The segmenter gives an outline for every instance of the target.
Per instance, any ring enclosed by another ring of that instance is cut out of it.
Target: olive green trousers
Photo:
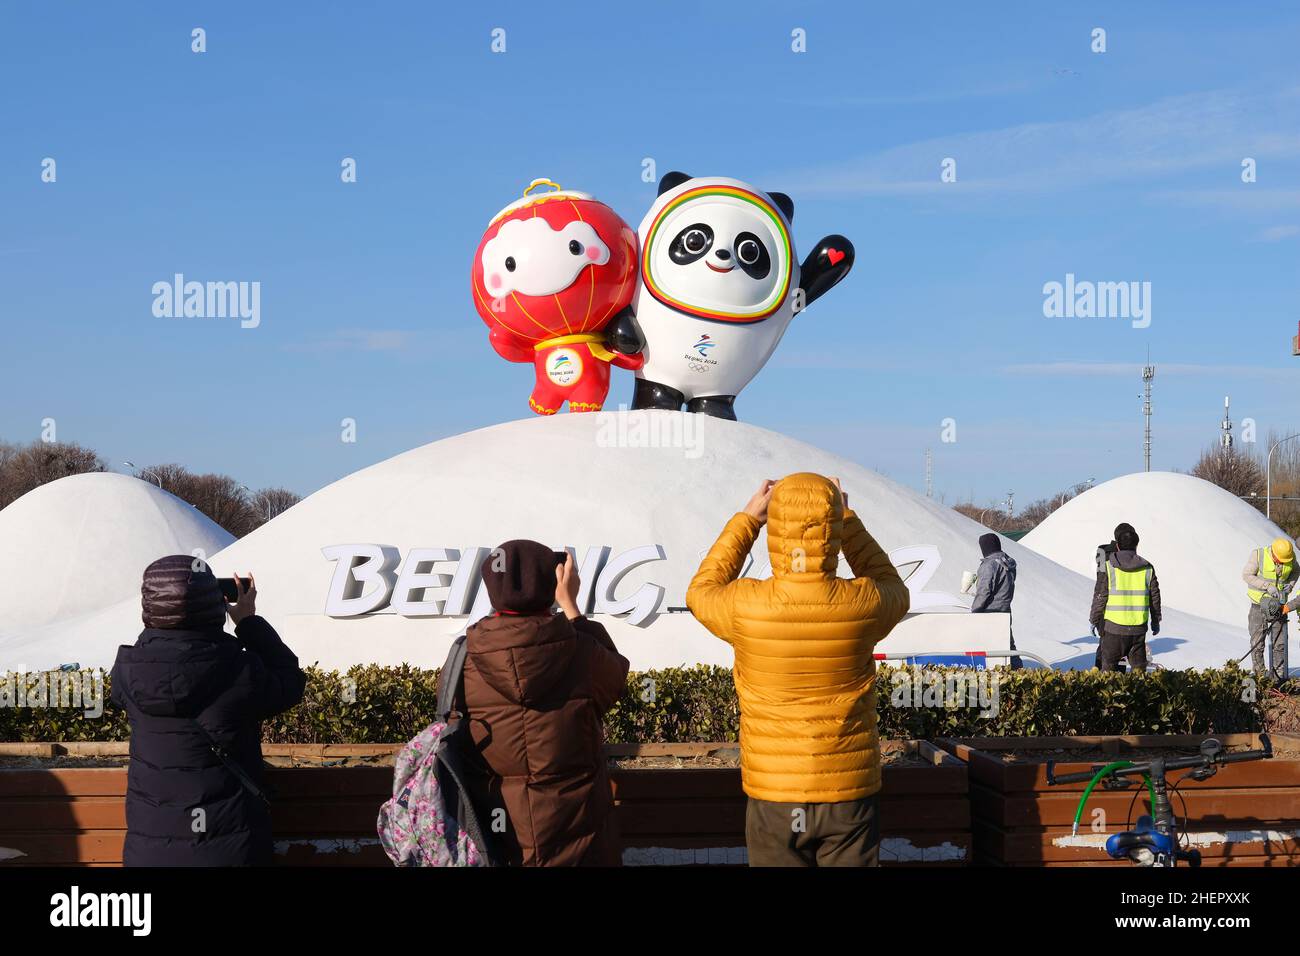
[[[862,799],[835,803],[778,803],[749,798],[746,812],[746,838],[749,865],[765,867],[878,866],[880,841],[878,811],[879,793]]]

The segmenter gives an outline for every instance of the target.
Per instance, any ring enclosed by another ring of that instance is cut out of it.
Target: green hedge
[[[1098,734],[1166,734],[1247,732],[1270,729],[1294,729],[1300,698],[1294,680],[1281,688],[1255,683],[1249,673],[1232,666],[1221,669],[1116,674],[1093,671],[996,670],[981,672],[963,668],[881,669],[878,684],[880,736],[894,739],[946,736],[1041,736]],[[430,721],[435,710],[437,670],[356,665],[345,673],[311,668],[304,702],[265,723],[264,740],[277,743],[381,743],[407,740]],[[705,742],[738,740],[739,710],[730,669],[703,665],[632,673],[627,692],[605,719],[606,739],[612,742]],[[87,718],[77,708],[13,707],[15,675],[0,685],[0,741],[62,741],[125,740],[130,735],[124,713],[109,702],[100,718]],[[994,674],[997,680],[997,713],[983,717],[979,706],[938,705],[922,693],[920,706],[910,706],[901,689],[932,689],[959,680],[980,682]]]

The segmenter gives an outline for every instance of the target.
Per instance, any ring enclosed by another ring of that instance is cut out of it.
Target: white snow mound
[[[164,555],[201,553],[209,557],[229,545],[234,538],[192,506],[151,483],[128,476],[107,472],[73,475],[42,485],[0,510],[0,634],[10,634],[97,612],[134,595],[138,604],[142,573],[149,563]]]
[[[413,549],[489,549],[510,538],[531,538],[576,551],[579,562],[607,568],[637,547],[658,547],[663,557],[633,567],[619,578],[587,576],[610,601],[625,601],[647,585],[663,588],[662,597],[638,627],[623,610],[592,609],[636,669],[698,663],[731,664],[731,647],[707,632],[684,608],[685,587],[725,522],[742,507],[762,480],[806,470],[840,478],[852,505],[904,575],[912,595],[913,612],[877,649],[882,652],[953,651],[1006,648],[1006,616],[968,614],[969,597],[959,593],[962,572],[978,567],[981,525],[860,465],[783,435],[751,425],[671,412],[567,414],[509,422],[434,442],[358,471],[322,489],[210,559],[217,574],[255,572],[260,610],[303,661],[337,669],[360,663],[439,665],[451,640],[484,605],[445,616],[440,605],[421,616],[397,612],[391,604],[357,617],[330,617],[324,611],[337,564],[321,551],[336,545],[383,545],[406,562]],[[1009,541],[1005,549],[1020,565],[1013,628],[1018,647],[1061,667],[1091,667],[1097,642],[1085,635],[1094,579]],[[110,663],[119,643],[131,642],[140,629],[138,597],[87,615],[54,621],[39,630],[0,634],[0,661],[21,659],[31,666],[76,661],[90,666]],[[1171,599],[1162,632],[1149,645],[1155,660],[1166,667],[1219,666],[1246,650],[1245,630],[1179,612]],[[444,601],[455,588],[446,580],[413,594],[413,600]],[[760,536],[752,553],[754,577],[767,574],[766,537]],[[417,569],[455,575],[455,559]]]
[[[1216,485],[1190,475],[1168,472],[1133,473],[1108,481],[1067,502],[1019,542],[1027,548],[1081,574],[1095,575],[1095,548],[1111,539],[1115,526],[1124,521],[1133,525],[1140,537],[1138,552],[1155,566],[1164,605],[1245,630],[1249,602],[1241,573],[1251,550],[1268,545],[1284,532],[1255,508]]]

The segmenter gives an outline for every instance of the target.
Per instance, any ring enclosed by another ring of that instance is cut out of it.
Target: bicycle
[[[1172,759],[1157,757],[1145,762],[1115,761],[1094,770],[1057,776],[1054,771],[1056,761],[1049,761],[1046,770],[1049,785],[1054,786],[1088,781],[1076,810],[1072,833],[1077,835],[1080,822],[1087,800],[1100,780],[1107,789],[1126,789],[1130,784],[1124,778],[1141,775],[1147,784],[1152,814],[1139,816],[1135,829],[1114,834],[1106,840],[1105,850],[1114,859],[1127,859],[1139,867],[1176,867],[1181,860],[1193,867],[1201,866],[1200,851],[1181,846],[1178,824],[1169,797],[1184,779],[1205,780],[1215,775],[1220,767],[1231,763],[1273,758],[1271,741],[1266,733],[1259,733],[1262,749],[1230,753],[1224,752],[1222,744],[1215,737],[1201,741],[1199,756]],[[1166,776],[1169,771],[1189,768],[1188,773],[1169,787]],[[1187,816],[1184,798],[1184,822]]]

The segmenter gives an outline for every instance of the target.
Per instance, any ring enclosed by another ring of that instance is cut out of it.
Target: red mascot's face
[[[637,235],[611,208],[581,193],[557,192],[526,199],[502,212],[489,226],[476,251],[471,273],[476,308],[488,327],[501,327],[522,341],[534,344],[562,335],[599,332],[619,311],[630,305],[636,285]]]

